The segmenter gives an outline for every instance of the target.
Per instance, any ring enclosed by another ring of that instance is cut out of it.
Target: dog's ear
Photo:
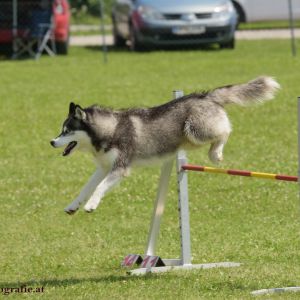
[[[76,105],[72,102],[71,102],[69,106],[69,115],[75,114]]]
[[[79,119],[80,120],[85,120],[86,118],[86,114],[82,108],[78,105],[76,105],[75,110],[75,118]]]

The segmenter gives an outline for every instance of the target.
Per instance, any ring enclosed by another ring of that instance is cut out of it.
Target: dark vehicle
[[[155,46],[212,44],[217,42],[221,48],[234,48],[235,42],[234,34],[237,22],[237,15],[231,0],[163,0],[116,0],[112,10],[113,30],[115,45],[118,46],[125,45],[127,39],[130,43],[131,50],[138,50],[144,47]]]
[[[13,31],[15,26],[13,25],[14,13],[17,20],[17,28],[15,28],[17,35],[22,37],[30,27],[32,27],[33,12],[39,7],[45,5],[44,3],[48,2],[53,7],[50,7],[52,14],[53,30],[53,34],[56,45],[57,54],[67,54],[68,51],[69,41],[70,13],[70,8],[67,0],[17,0],[0,0],[0,45],[4,44],[8,45],[13,43],[14,35]],[[15,1],[16,8],[12,3]]]

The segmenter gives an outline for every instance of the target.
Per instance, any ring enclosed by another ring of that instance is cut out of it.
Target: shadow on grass
[[[108,54],[109,52],[118,53],[130,53],[139,54],[152,53],[164,51],[164,52],[183,51],[181,52],[194,50],[205,51],[213,52],[216,51],[221,51],[221,49],[216,45],[203,45],[199,46],[191,45],[189,46],[166,46],[164,47],[146,48],[140,51],[132,52],[128,47],[124,46],[125,47],[108,46],[106,47]],[[84,46],[85,49],[97,52],[103,51],[103,46]]]
[[[151,281],[160,281],[162,280],[158,274],[148,274],[141,276],[130,276],[126,275],[122,276],[113,275],[98,277],[77,278],[57,279],[53,279],[33,280],[22,282],[23,281],[11,282],[4,282],[0,283],[0,289],[4,288],[8,289],[10,288],[33,287],[31,288],[40,287],[48,288],[51,287],[57,288],[66,287],[88,283],[96,283],[94,284],[102,283],[106,284],[122,282],[132,282],[141,281],[151,283]],[[229,277],[228,279],[220,278],[209,281],[204,282],[200,289],[204,292],[210,292],[217,293],[223,291],[230,291],[230,293],[249,292],[262,288],[256,283],[244,283],[237,279],[235,280]],[[172,273],[173,277],[177,274]],[[290,284],[285,286],[294,286]],[[168,272],[168,276],[172,275]],[[184,280],[188,280],[186,277]]]
[[[0,282],[0,288],[15,288],[25,286],[32,287],[36,286],[64,287],[80,284],[87,282],[92,283],[106,283],[106,284],[110,283],[121,282],[126,281],[126,282],[130,281],[149,280],[157,280],[160,278],[152,274],[148,274],[141,276],[119,275],[112,275],[96,277],[76,278],[54,279],[40,279],[26,281],[4,282]]]
[[[168,46],[157,48],[144,49],[140,51],[136,52],[130,51],[128,47],[123,47],[107,46],[107,50],[108,54],[111,53],[122,53],[143,54],[161,52],[169,52],[182,51],[180,52],[189,51],[196,51],[194,50],[205,52],[217,52],[222,50],[216,45],[208,45],[196,46],[190,45],[192,46]],[[0,61],[8,61],[6,60],[17,61],[31,60],[34,59],[30,56],[25,54],[17,59],[12,60],[12,56],[13,52],[12,52],[11,48],[4,48],[0,46]],[[103,46],[84,46],[84,50],[85,49],[95,52],[103,52]]]

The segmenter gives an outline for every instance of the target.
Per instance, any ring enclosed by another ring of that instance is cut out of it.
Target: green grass
[[[88,25],[96,25],[100,24],[101,19],[100,18],[100,14],[99,16],[95,16],[90,14],[84,13],[80,13],[76,14],[72,14],[71,19],[71,24],[74,25],[74,24],[79,25],[83,24]],[[105,24],[111,24],[111,18],[109,14],[105,14],[104,19]]]
[[[143,253],[159,176],[159,167],[137,169],[113,191],[107,196],[93,214],[86,214],[81,210],[72,217],[65,214],[62,209],[71,202],[95,168],[88,154],[75,153],[69,158],[61,157],[61,151],[50,147],[49,141],[59,133],[71,100],[84,106],[97,103],[116,107],[155,105],[170,100],[173,89],[183,89],[186,93],[232,83],[243,82],[262,74],[274,75],[282,85],[282,89],[274,101],[255,107],[228,107],[234,130],[225,149],[225,160],[221,167],[291,174],[297,174],[297,97],[299,93],[299,58],[291,58],[289,41],[238,41],[236,51],[202,50],[152,52],[148,53],[110,52],[108,64],[104,65],[99,49],[71,48],[69,56],[52,58],[45,56],[38,60],[0,61],[0,144],[0,205],[0,232],[2,241],[0,247],[0,287],[18,287],[24,283],[28,287],[44,287],[43,299],[252,299],[250,292],[255,289],[300,285],[299,218],[298,184],[219,175],[193,174],[189,176],[192,249],[194,263],[225,261],[236,261],[244,264],[239,268],[203,270],[136,277],[129,277],[119,264],[127,253]],[[161,256],[167,258],[179,257],[179,246],[175,174],[173,174],[157,252]],[[189,162],[209,165],[206,147],[189,154]],[[298,299],[299,294],[285,294],[284,299]],[[9,299],[20,299],[21,295],[12,293]],[[40,293],[28,297],[41,298]],[[262,299],[280,299],[274,296]]]
[[[94,30],[80,31],[81,30],[76,31],[72,31],[71,36],[90,36],[94,35],[99,36],[97,35],[102,35],[102,30],[99,24],[99,28]],[[104,34],[109,35],[113,34],[110,28],[108,28],[104,30]]]
[[[239,25],[239,29],[242,30],[247,30],[266,29],[286,29],[290,28],[290,25],[289,20],[283,20],[281,21],[261,21],[246,23],[242,23]],[[294,21],[294,25],[297,29],[298,28],[300,27],[300,20],[296,20]]]

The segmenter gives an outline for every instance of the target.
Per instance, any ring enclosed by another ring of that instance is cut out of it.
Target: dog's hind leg
[[[98,168],[97,170],[91,177],[87,183],[83,188],[77,198],[68,206],[64,209],[65,212],[69,214],[74,214],[78,209],[81,203],[82,203],[90,197],[106,174],[103,169]]]
[[[223,149],[228,139],[229,135],[230,134],[225,134],[212,143],[208,154],[210,160],[214,163],[218,163],[222,161],[223,159]]]
[[[114,186],[120,182],[124,175],[126,175],[126,169],[120,168],[116,168],[118,169],[113,169],[103,180],[97,187],[93,194],[84,207],[85,212],[91,212],[96,209],[104,195]]]

